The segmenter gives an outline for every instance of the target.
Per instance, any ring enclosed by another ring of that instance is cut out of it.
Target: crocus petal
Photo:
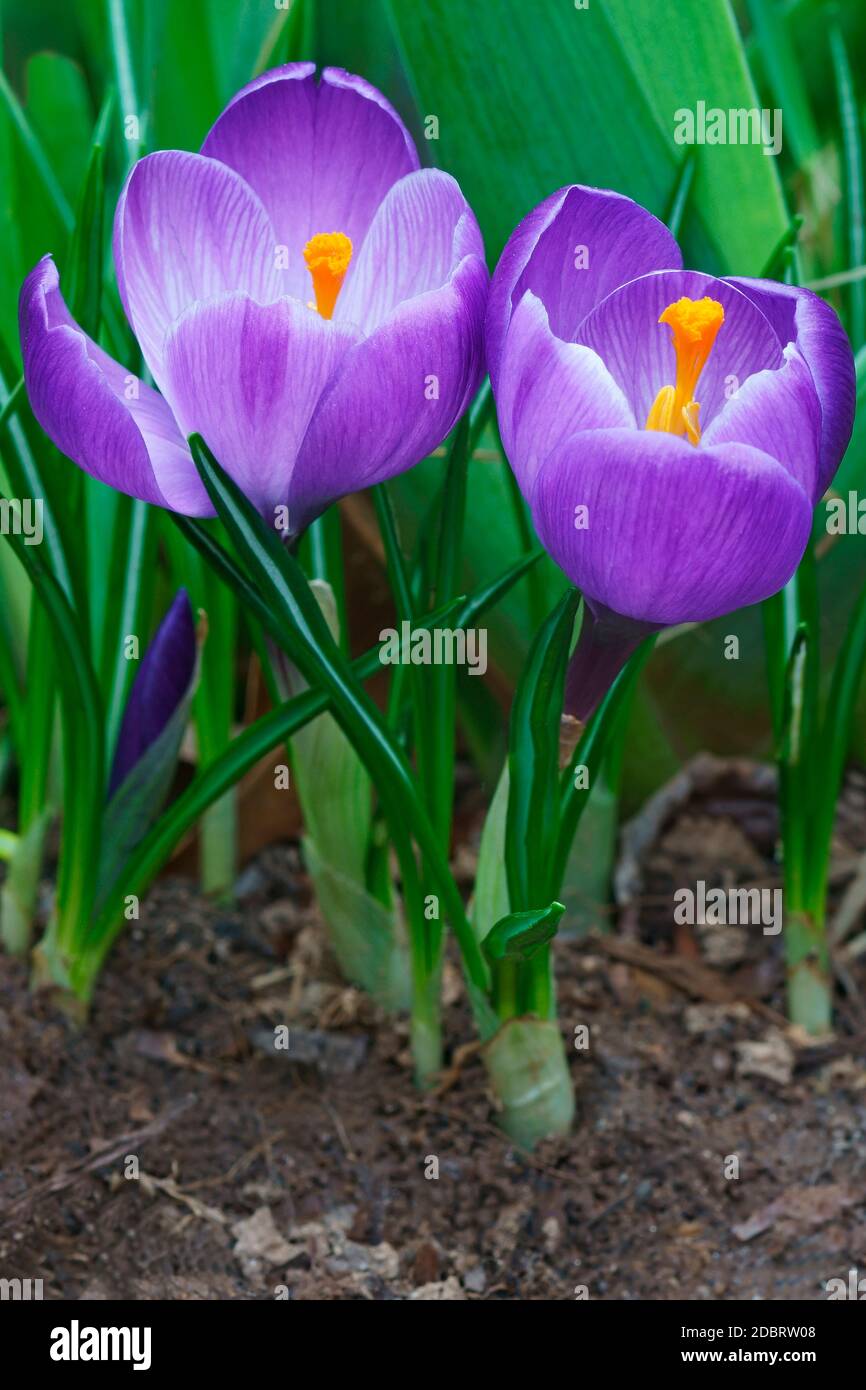
[[[50,257],[44,257],[28,275],[21,290],[19,309],[23,362],[28,395],[36,418],[59,449],[93,477],[136,498],[192,515],[208,515],[213,513],[185,442],[164,399],[105,353],[73,320],[62,297],[56,268]]]
[[[269,219],[256,195],[234,171],[211,159],[175,150],[150,154],[135,165],[118,202],[114,228],[114,252],[119,287],[126,312],[156,382],[164,390],[163,344],[170,325],[192,304],[225,292],[239,291],[264,304],[286,291],[277,263],[276,241]]]
[[[708,296],[721,302],[726,316],[697,385],[701,428],[705,429],[733,391],[755,372],[780,367],[783,353],[775,331],[754,303],[729,283],[696,271],[659,271],[630,281],[605,298],[580,326],[576,340],[595,350],[624,392],[640,425],[644,423],[659,390],[676,379],[676,358],[670,329],[657,321],[666,307],[683,296],[696,299]]]
[[[144,655],[129,695],[121,725],[111,772],[108,794],[110,798],[136,764],[160,735],[189,689],[195,671],[197,650],[194,618],[186,590],[180,589]]]
[[[170,329],[165,348],[166,389],[184,434],[200,433],[219,462],[250,499],[272,521],[274,506],[287,504],[290,474],[313,409],[333,372],[359,333],[346,325],[335,325],[289,297],[262,306],[244,295],[234,293],[193,307]]]
[[[552,333],[544,305],[531,291],[526,293],[513,313],[506,338],[497,393],[498,418],[504,450],[525,496],[529,496],[538,467],[552,450],[579,430],[636,426],[634,416],[625,397],[598,355],[591,349],[562,341]]]
[[[820,459],[816,496],[821,496],[832,480],[851,438],[856,402],[856,382],[853,356],[848,338],[835,312],[829,304],[808,290],[767,280],[735,278],[730,281],[744,291],[758,306],[775,329],[783,347],[793,340],[808,365],[814,380],[822,411]]]
[[[671,434],[616,429],[578,433],[553,453],[540,468],[530,503],[537,531],[546,549],[588,599],[626,617],[657,625],[707,620],[769,596],[785,584],[797,566],[809,538],[812,516],[810,498],[779,462],[755,448],[733,443],[698,449]],[[588,525],[577,529],[585,515]]]
[[[456,181],[449,175],[433,168],[407,175],[392,187],[376,212],[359,254],[351,264],[334,313],[335,320],[344,319],[371,333],[400,302],[443,286],[466,255],[484,256],[482,237],[476,221]]]
[[[362,79],[335,68],[326,68],[317,84],[312,65],[294,64],[274,70],[249,84],[231,102],[207,135],[201,152],[236,170],[259,196],[270,217],[278,243],[286,247],[287,265],[284,291],[306,301],[310,296],[310,282],[302,254],[304,245],[315,233],[339,231],[351,237],[356,256],[379,205],[394,182],[420,167],[416,149],[401,119],[380,92]]]
[[[496,387],[504,339],[513,309],[530,289],[545,303],[553,332],[565,341],[573,340],[578,326],[597,304],[625,280],[656,270],[681,267],[682,257],[674,237],[658,219],[630,199],[612,191],[571,184],[550,196],[525,218],[510,237],[494,273],[489,298],[486,327],[486,349],[492,384]]]
[[[468,405],[484,373],[481,340],[488,279],[485,263],[478,256],[467,256],[446,286],[402,303],[370,336],[350,349],[314,413],[292,477],[289,504],[292,527],[301,529],[333,500],[349,492],[382,481],[414,465],[439,444]]]
[[[824,490],[817,485],[821,419],[821,411],[812,376],[805,361],[793,344],[789,344],[784,353],[785,363],[779,370],[759,372],[749,377],[714,418],[702,437],[702,447],[731,442],[744,443],[771,455],[794,477],[814,503]]]

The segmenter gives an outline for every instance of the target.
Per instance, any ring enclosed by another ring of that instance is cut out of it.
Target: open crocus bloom
[[[482,335],[488,280],[479,228],[454,179],[438,170],[421,170],[414,144],[396,113],[377,90],[358,77],[329,67],[316,82],[314,64],[297,62],[264,74],[239,92],[211,129],[199,154],[167,150],[147,156],[134,167],[118,201],[113,250],[121,299],[158,391],[130,376],[74,323],[63,301],[54,264],[48,256],[26,277],[19,304],[27,390],[36,416],[59,448],[88,472],[124,492],[186,514],[211,514],[185,438],[198,431],[226,471],[271,521],[276,507],[288,507],[289,531],[297,533],[335,498],[406,470],[437,446],[470,401],[483,371]]]
[[[664,625],[710,619],[767,597],[785,584],[799,564],[810,533],[813,509],[838,467],[852,431],[855,394],[853,359],[846,335],[831,307],[808,291],[764,280],[722,279],[683,269],[678,245],[664,225],[633,201],[609,191],[571,185],[552,195],[523,220],[507,244],[492,280],[486,323],[487,357],[506,452],[544,545],[587,600],[587,617],[569,674],[565,709],[585,719],[641,636]]]

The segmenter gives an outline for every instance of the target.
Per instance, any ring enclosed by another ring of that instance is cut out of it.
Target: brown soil
[[[88,1030],[78,1032],[45,996],[30,996],[22,966],[0,961],[0,1034],[3,1050],[0,1275],[43,1279],[46,1299],[206,1299],[573,1299],[579,1285],[594,1299],[823,1299],[825,1280],[866,1266],[866,1028],[862,957],[845,967],[836,1038],[816,1046],[784,1028],[778,938],[718,936],[703,928],[671,938],[672,886],[686,883],[773,882],[771,807],[730,791],[693,798],[662,828],[646,861],[643,903],[615,936],[557,943],[561,1022],[570,1052],[580,1111],[575,1133],[524,1156],[499,1133],[475,1049],[456,970],[446,980],[450,1072],[439,1095],[422,1097],[411,1087],[405,1023],[386,1018],[339,978],[326,950],[294,846],[270,849],[243,875],[238,905],[228,910],[204,901],[182,879],[159,883],[106,969]],[[863,833],[863,782],[849,786],[834,863],[841,883]],[[274,1051],[274,1027],[291,1029],[290,1051]],[[571,1046],[580,1024],[591,1028],[586,1051]]]

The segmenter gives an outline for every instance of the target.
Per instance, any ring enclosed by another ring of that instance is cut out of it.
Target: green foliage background
[[[784,113],[784,148],[778,161],[754,146],[700,148],[680,233],[687,264],[722,273],[758,274],[798,212],[802,215],[801,260],[806,283],[864,261],[861,141],[866,12],[858,0],[750,0],[733,8],[726,0],[590,0],[584,9],[564,0],[297,0],[153,0],[10,0],[2,7],[3,98],[0,102],[0,336],[7,356],[19,361],[15,307],[20,280],[40,255],[52,250],[63,274],[99,111],[109,88],[117,95],[107,134],[107,197],[102,249],[110,285],[109,240],[114,197],[137,146],[124,137],[123,117],[135,112],[142,120],[142,148],[196,148],[223,104],[253,73],[288,59],[311,57],[361,72],[385,91],[414,129],[423,157],[454,172],[479,217],[492,266],[511,228],[534,204],[564,182],[579,181],[617,188],[664,217],[683,169],[683,149],[673,141],[674,111],[700,101],[724,107],[779,106]],[[644,682],[625,762],[632,801],[644,794],[693,750],[766,751],[768,732],[760,615],[749,610],[683,635],[659,650]],[[467,584],[491,578],[520,543],[500,463],[475,461],[470,477]],[[866,571],[866,538],[846,536],[819,562],[827,648],[832,649]],[[496,618],[492,638],[498,663],[513,677],[537,623],[538,593],[524,583]],[[402,479],[397,490],[407,532],[424,516],[439,461],[429,461]],[[861,348],[863,281],[831,292]],[[840,476],[840,490],[864,485],[864,437],[859,429]],[[19,578],[0,564],[6,614],[23,605]],[[102,301],[136,362],[115,295],[109,288]],[[87,504],[98,521],[115,503],[94,483]],[[723,637],[740,636],[741,660],[721,660]],[[551,565],[544,578],[547,608],[563,581]],[[837,60],[841,41],[853,77],[846,85]],[[438,119],[438,140],[423,138],[428,115]],[[94,618],[106,600],[96,587]],[[866,753],[861,719],[857,747]],[[66,465],[56,460],[61,488]]]

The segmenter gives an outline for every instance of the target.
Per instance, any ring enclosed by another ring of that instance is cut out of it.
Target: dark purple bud
[[[126,705],[115,752],[108,793],[109,799],[164,729],[189,689],[195,671],[197,650],[195,622],[186,590],[180,588],[149,646],[136,676]]]

